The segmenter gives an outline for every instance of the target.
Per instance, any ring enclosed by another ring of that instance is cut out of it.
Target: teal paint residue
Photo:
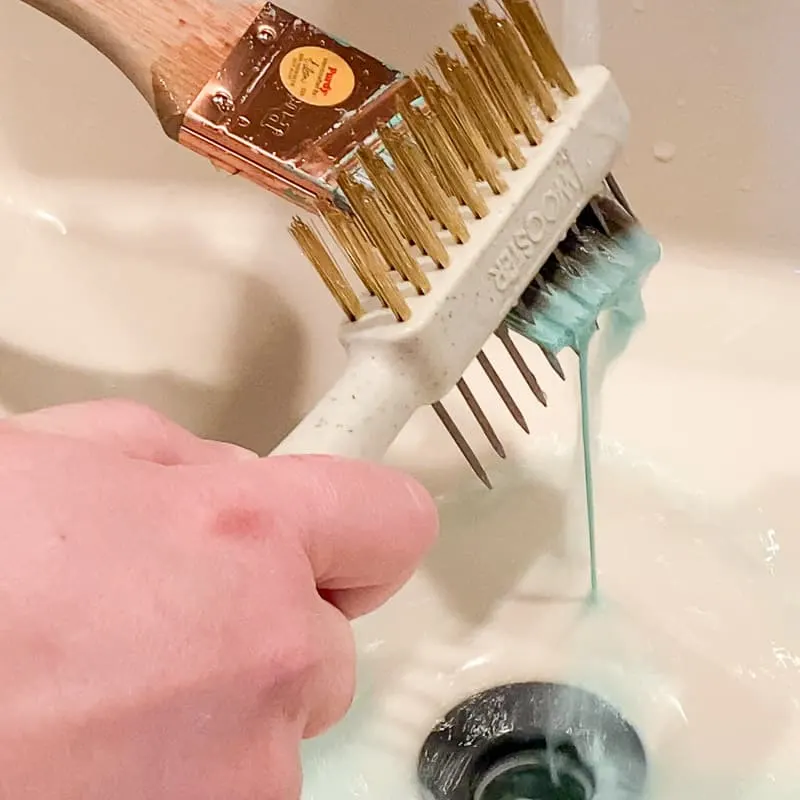
[[[581,274],[566,281],[563,286],[550,286],[550,293],[540,294],[535,308],[526,308],[522,302],[508,315],[507,322],[511,328],[556,355],[566,347],[575,351],[579,359],[581,434],[591,580],[591,599],[597,600],[598,576],[594,487],[592,464],[592,398],[597,397],[609,367],[626,349],[635,331],[643,324],[646,315],[641,293],[644,282],[661,255],[661,245],[637,225],[613,240],[596,230],[580,253]],[[597,343],[595,359],[590,358],[590,346],[598,329],[598,318],[604,314],[604,322]]]
[[[335,42],[341,46],[349,49],[352,47],[349,42],[342,38],[336,36],[332,34],[327,34],[330,39]]]
[[[588,340],[585,345],[578,350],[579,360],[579,371],[581,418],[581,436],[583,456],[584,480],[590,562],[590,575],[591,597],[593,601],[597,599],[598,585],[598,572],[596,546],[596,533],[594,499],[594,487],[592,467],[592,447],[590,405]]]

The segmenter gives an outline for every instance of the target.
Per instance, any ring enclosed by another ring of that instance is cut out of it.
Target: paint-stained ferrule
[[[269,2],[218,70],[191,105],[184,118],[178,141],[230,174],[240,174],[264,188],[309,211],[316,211],[320,200],[342,201],[335,191],[334,169],[395,115],[398,92],[410,84],[403,74]]]

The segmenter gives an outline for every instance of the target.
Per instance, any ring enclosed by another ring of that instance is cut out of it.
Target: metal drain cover
[[[587,800],[593,796],[595,791],[593,776],[589,768],[584,765],[576,753],[566,752],[564,748],[549,749],[544,739],[539,747],[536,742],[527,749],[498,760],[479,780],[473,794],[475,800],[580,800]]]
[[[418,775],[427,796],[433,800],[637,800],[643,796],[646,774],[646,755],[638,734],[619,712],[600,697],[573,686],[548,683],[518,683],[490,688],[469,698],[451,710],[436,726],[425,741],[419,758]]]

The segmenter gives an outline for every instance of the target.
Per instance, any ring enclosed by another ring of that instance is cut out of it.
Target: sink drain
[[[544,738],[533,746],[501,759],[484,773],[473,792],[474,800],[578,800],[591,800],[594,794],[594,780],[592,772],[581,760],[574,748],[568,745],[549,748]]]
[[[418,773],[423,788],[431,800],[637,800],[643,796],[646,772],[646,757],[641,741],[635,730],[613,707],[597,696],[572,686],[546,683],[520,683],[491,688],[469,698],[451,710],[429,735],[420,754]]]

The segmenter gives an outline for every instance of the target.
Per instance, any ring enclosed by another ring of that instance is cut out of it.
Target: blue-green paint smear
[[[581,433],[591,578],[591,600],[597,600],[598,584],[594,491],[592,464],[592,441],[590,397],[590,365],[589,350],[601,314],[606,314],[598,342],[595,379],[601,387],[607,369],[626,349],[634,333],[645,321],[646,315],[642,297],[642,287],[649,273],[661,258],[661,245],[638,226],[633,226],[629,231],[613,240],[601,235],[591,249],[587,248],[581,259],[582,275],[571,278],[566,288],[552,287],[549,295],[539,295],[539,303],[534,310],[525,309],[521,303],[506,319],[510,327],[532,341],[556,354],[567,347],[578,353],[581,408]]]
[[[577,351],[586,346],[596,328],[597,320],[601,313],[608,312],[613,326],[631,329],[619,343],[623,350],[633,332],[643,320],[644,312],[641,296],[641,288],[649,273],[661,256],[661,244],[638,226],[634,226],[630,231],[614,240],[602,235],[600,244],[587,249],[581,261],[583,274],[570,280],[568,289],[552,289],[549,296],[540,296],[541,305],[532,310],[519,305],[508,314],[507,321],[510,327],[522,335],[557,355],[562,349],[569,348]],[[591,265],[587,267],[587,253],[591,258]]]

